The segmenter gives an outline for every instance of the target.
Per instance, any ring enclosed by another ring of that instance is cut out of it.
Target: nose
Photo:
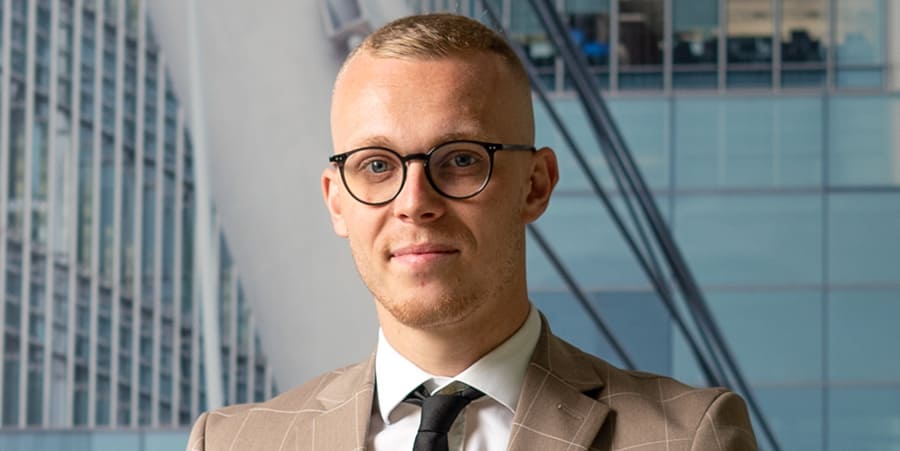
[[[401,191],[391,204],[393,208],[395,216],[406,222],[421,223],[433,221],[441,217],[444,213],[445,204],[444,199],[431,185],[427,178],[424,162],[412,160],[405,163],[407,166],[405,183]]]

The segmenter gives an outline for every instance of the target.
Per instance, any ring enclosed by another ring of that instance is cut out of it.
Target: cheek
[[[352,210],[348,211],[346,217],[346,226],[348,233],[348,238],[352,243],[352,250],[356,253],[363,253],[370,255],[369,259],[374,259],[379,252],[385,247],[386,240],[390,237],[390,215],[389,210],[383,207],[379,208],[370,207],[357,203]]]
[[[472,231],[483,249],[488,250],[497,257],[507,258],[503,254],[507,254],[517,237],[522,234],[523,227],[521,201],[512,195],[502,197],[492,198],[489,203],[482,208],[486,214],[482,214],[476,224],[472,227]]]

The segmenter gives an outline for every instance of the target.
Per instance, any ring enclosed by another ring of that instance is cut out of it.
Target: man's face
[[[556,163],[551,150],[543,148],[540,152],[500,151],[495,154],[493,176],[483,192],[467,200],[453,200],[440,196],[428,183],[421,160],[408,163],[407,178],[401,193],[391,202],[382,206],[365,205],[352,198],[346,190],[336,169],[330,168],[323,173],[323,189],[336,234],[348,238],[359,273],[379,303],[379,314],[384,322],[385,313],[406,326],[429,329],[459,322],[473,315],[502,314],[515,303],[528,303],[525,288],[524,225],[542,214],[556,178]],[[424,152],[448,140],[465,139],[508,144],[530,144],[533,138],[529,87],[510,76],[500,57],[475,51],[460,57],[424,60],[374,57],[365,53],[357,54],[343,71],[335,87],[332,109],[332,135],[336,154],[367,146],[386,146],[402,155]]]

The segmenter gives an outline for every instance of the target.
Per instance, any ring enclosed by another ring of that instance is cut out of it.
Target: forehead
[[[485,52],[472,52],[449,57],[428,59],[379,57],[364,53],[357,54],[347,63],[336,82],[332,106],[332,133],[337,151],[349,147],[370,144],[364,141],[377,137],[381,146],[397,137],[414,141],[417,133],[427,135],[432,146],[439,135],[444,138],[465,138],[496,139],[500,136],[484,136],[501,134],[513,124],[519,121],[518,128],[529,128],[521,123],[521,115],[527,111],[530,120],[530,90],[514,78],[501,56]],[[523,96],[528,108],[523,108]]]

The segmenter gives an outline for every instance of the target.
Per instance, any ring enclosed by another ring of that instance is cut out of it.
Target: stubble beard
[[[511,248],[498,250],[506,255],[492,260],[498,262],[490,280],[486,281],[465,280],[459,273],[453,276],[453,280],[446,281],[431,280],[432,283],[444,285],[439,293],[425,293],[433,288],[419,290],[412,288],[403,289],[372,270],[373,266],[359,252],[353,252],[355,263],[361,278],[381,307],[397,321],[407,327],[423,330],[438,328],[463,321],[492,299],[502,297],[509,287],[514,284],[518,273],[524,271],[523,263],[517,263],[517,258],[524,258],[524,236],[520,236],[509,243]]]

